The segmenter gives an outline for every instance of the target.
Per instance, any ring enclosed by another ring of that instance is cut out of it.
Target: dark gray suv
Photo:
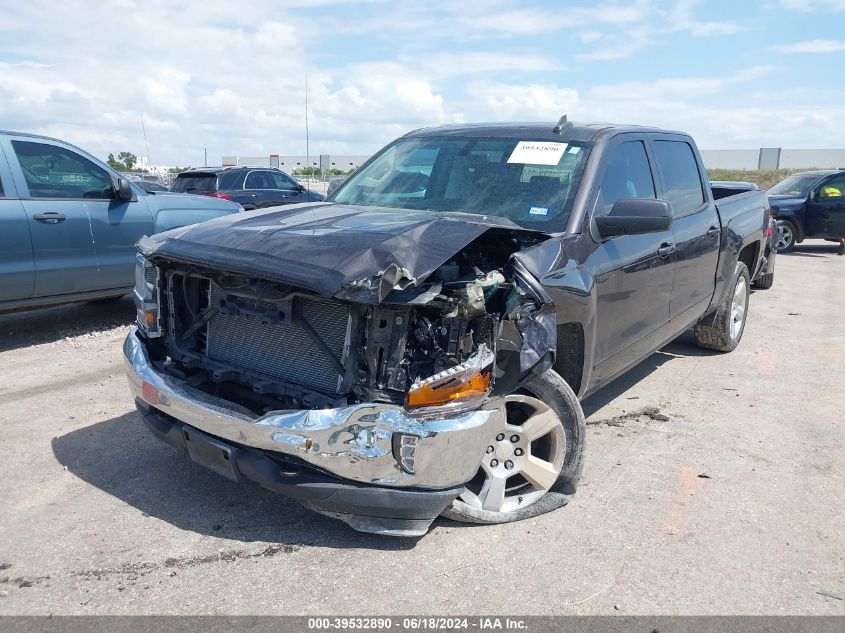
[[[193,193],[231,200],[239,203],[247,210],[296,203],[320,201],[324,199],[323,195],[310,191],[283,171],[270,167],[255,167],[237,166],[235,167],[216,167],[192,169],[179,174],[171,187],[171,191],[183,193]]]

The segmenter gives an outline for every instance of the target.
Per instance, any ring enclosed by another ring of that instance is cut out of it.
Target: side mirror
[[[596,226],[601,237],[607,238],[619,235],[641,234],[665,231],[671,227],[672,221],[668,202],[651,198],[625,198],[616,201],[609,214],[595,217]]]
[[[134,199],[134,193],[131,187],[130,182],[127,178],[120,178],[113,179],[113,187],[115,199],[121,201],[130,201]]]

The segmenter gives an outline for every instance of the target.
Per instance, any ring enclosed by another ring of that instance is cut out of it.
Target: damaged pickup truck
[[[139,320],[123,346],[136,407],[155,436],[185,451],[195,461],[233,480],[251,480],[363,531],[406,536],[422,535],[438,515],[476,523],[508,522],[534,516],[564,505],[576,490],[584,459],[585,421],[579,402],[692,326],[701,346],[728,352],[740,342],[746,321],[750,282],[761,265],[768,203],[764,192],[752,191],[714,201],[697,149],[690,136],[648,128],[567,123],[470,125],[417,130],[395,141],[372,158],[324,202],[274,208],[166,232],[140,240],[135,295]]]

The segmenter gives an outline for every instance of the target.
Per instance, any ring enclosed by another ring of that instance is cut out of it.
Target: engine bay
[[[160,367],[198,389],[233,401],[257,413],[289,409],[320,409],[369,402],[391,403],[424,412],[429,406],[471,407],[487,396],[503,373],[501,339],[509,339],[510,351],[520,347],[519,332],[533,314],[542,312],[545,303],[522,282],[510,262],[512,254],[542,240],[538,237],[491,231],[479,237],[437,268],[420,283],[390,291],[382,303],[368,304],[320,296],[286,284],[174,262],[157,262],[161,287],[161,314],[164,336],[156,342]]]

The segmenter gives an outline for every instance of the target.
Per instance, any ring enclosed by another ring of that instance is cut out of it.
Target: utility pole
[[[308,114],[308,77],[306,73],[305,78],[305,122],[306,144],[306,161],[308,170],[305,174],[310,174],[312,165],[310,159],[309,137]]]
[[[204,166],[206,167],[208,166],[207,157],[207,147],[204,147]]]
[[[140,119],[142,130],[143,135],[145,143],[146,151],[147,164],[151,166],[150,154],[149,153],[149,148],[147,140],[147,136],[145,131],[145,127],[143,119],[143,114],[141,114]]]

